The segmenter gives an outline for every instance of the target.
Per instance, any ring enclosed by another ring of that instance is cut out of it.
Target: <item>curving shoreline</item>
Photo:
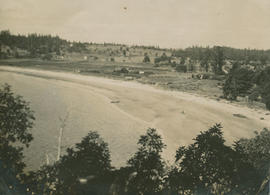
[[[62,116],[69,110],[70,116],[65,133],[64,147],[70,147],[75,143],[90,130],[97,130],[109,145],[111,152],[113,165],[117,167],[123,165],[136,149],[137,138],[145,132],[146,128],[151,127],[157,128],[158,132],[162,135],[167,146],[167,148],[163,154],[164,158],[172,162],[176,150],[179,145],[184,145],[192,142],[192,138],[202,131],[207,129],[215,123],[222,123],[225,138],[229,144],[241,137],[252,137],[254,130],[260,130],[264,127],[270,127],[270,115],[264,115],[268,112],[264,110],[256,110],[211,99],[182,92],[161,90],[153,87],[135,82],[129,82],[98,77],[61,72],[56,72],[4,66],[0,66],[0,83],[6,82],[10,83],[16,94],[20,94],[30,102],[37,116],[36,126],[33,130],[35,139],[26,153],[26,157],[29,167],[36,167],[42,163],[46,151],[54,156],[54,144],[58,134],[59,123],[58,118]],[[234,114],[239,114],[245,116],[246,118],[235,117]],[[39,151],[40,154],[36,154],[35,148]],[[111,103],[113,101],[119,103]],[[262,116],[265,120],[261,120]]]

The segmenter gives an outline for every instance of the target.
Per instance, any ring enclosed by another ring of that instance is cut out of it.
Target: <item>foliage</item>
[[[251,192],[257,192],[259,188],[263,182],[264,181],[270,178],[270,152],[269,154],[270,148],[270,132],[268,129],[264,129],[260,132],[255,131],[255,137],[249,139],[243,138],[242,138],[235,143],[235,150],[240,154],[242,159],[246,162],[252,165],[252,166],[254,170],[253,174],[249,177],[249,183],[244,187],[247,189],[249,188]]]
[[[108,148],[108,144],[104,142],[97,132],[91,132],[83,138],[81,142],[76,144],[74,148],[68,148],[66,155],[62,156],[60,161],[51,166],[46,166],[31,176],[35,179],[30,179],[27,183],[30,189],[37,193],[52,192],[56,194],[105,194],[108,190],[109,185],[111,182],[111,177],[110,173],[111,167],[110,153]],[[85,180],[86,184],[81,184],[79,180]]]
[[[256,74],[254,79],[256,84],[258,85],[260,89],[261,95],[265,104],[266,104],[267,109],[270,110],[270,67],[266,67],[265,69],[258,71],[260,72]]]
[[[187,66],[185,65],[176,65],[175,71],[176,70],[178,72],[182,72],[186,73],[187,71]]]
[[[53,56],[50,54],[46,54],[41,58],[44,60],[48,60],[48,61],[52,59]]]
[[[258,100],[260,96],[261,97],[266,106],[266,108],[270,110],[270,67],[266,67],[262,69],[260,69],[254,70],[244,66],[242,66],[237,62],[235,62],[232,68],[227,76],[225,83],[223,87],[223,93],[225,98],[233,100],[236,100],[237,96],[247,96],[249,97],[251,101],[256,100]]]
[[[236,63],[230,71],[228,75],[227,76],[223,89],[223,93],[225,97],[226,98],[234,100],[236,100],[237,96],[244,96],[249,94],[249,90],[253,87],[254,83],[253,79],[255,74],[254,71],[249,69],[240,67],[237,63]]]
[[[240,66],[240,64],[236,62],[235,62],[232,68],[227,76],[225,83],[223,87],[223,93],[225,98],[229,99],[234,100],[239,96],[249,96],[250,100],[258,100],[259,97],[261,97],[263,102],[266,104],[266,108],[270,110],[270,67],[266,67],[262,69],[258,70],[253,70],[246,67]]]
[[[150,62],[150,58],[146,52],[144,55],[143,63],[144,62],[145,63],[149,63]]]
[[[15,146],[14,143],[19,143],[28,147],[33,138],[31,133],[29,131],[33,126],[33,122],[34,118],[33,113],[30,109],[29,104],[20,96],[15,96],[11,90],[10,86],[6,83],[1,90],[0,88],[0,148],[1,152],[0,155],[0,159],[4,167],[14,170],[17,173],[21,173],[25,165],[22,161],[23,155],[22,153],[23,147],[19,146]]]
[[[248,194],[250,191],[254,192],[254,186],[250,187],[252,189],[248,189],[249,185],[249,177],[257,178],[256,172],[255,172],[253,167],[242,159],[240,154],[230,147],[225,145],[225,141],[221,129],[221,125],[217,124],[208,130],[199,134],[194,140],[195,142],[187,147],[181,146],[176,153],[176,162],[177,166],[173,168],[169,175],[169,187],[173,194],[222,194],[233,193],[237,194],[246,190]]]
[[[224,59],[232,61],[240,61],[246,64],[251,64],[256,66],[258,65],[263,66],[267,64],[269,59],[270,59],[270,50],[245,49],[237,49],[229,47],[226,47],[222,46],[224,47],[219,47],[222,51],[224,55]],[[191,58],[195,60],[203,61],[204,59],[203,58],[210,55],[211,62],[213,59],[215,50],[217,49],[217,45],[211,48],[207,47],[203,47],[193,46],[194,47],[190,47],[183,50],[183,49],[174,50],[172,55],[178,57],[187,57]]]
[[[236,149],[238,150],[245,155],[245,160],[252,164],[263,176],[264,177],[266,177],[266,174],[270,174],[270,132],[268,129],[264,129],[260,132],[255,131],[255,136],[254,138],[246,139],[243,138],[236,142]]]
[[[168,57],[165,52],[159,57],[155,58],[154,63],[157,64],[163,62],[165,62],[169,64],[171,63],[171,57]]]
[[[201,66],[205,69],[206,72],[210,71],[209,70],[209,68],[211,60],[211,52],[209,48],[207,47],[200,57]]]
[[[261,55],[259,60],[262,66],[265,66],[267,63],[269,56],[265,55]]]
[[[30,57],[36,57],[40,55],[41,54],[45,54],[55,52],[59,54],[60,53],[60,49],[67,46],[68,42],[65,40],[61,39],[57,36],[45,35],[30,34],[26,36],[24,35],[13,35],[8,31],[1,31],[0,34],[0,43],[1,43],[8,46],[12,48],[18,48],[29,51],[30,53]]]
[[[149,128],[147,131],[146,135],[141,136],[138,142],[140,146],[138,150],[134,155],[128,162],[128,164],[134,173],[133,177],[129,181],[127,188],[128,194],[156,194],[161,191],[162,183],[162,179],[164,172],[164,163],[161,157],[161,153],[165,147],[165,145],[162,141],[161,135],[158,135],[155,129]]]
[[[224,53],[222,47],[218,46],[214,46],[216,47],[213,47],[213,51],[212,56],[213,54],[212,66],[214,73],[218,74],[222,74],[223,73],[222,68],[224,64],[225,56],[224,58]]]
[[[0,181],[2,177],[2,179],[8,183],[5,183],[18,189],[23,176],[23,171],[25,164],[23,161],[23,146],[28,147],[33,138],[30,130],[33,126],[33,122],[34,118],[33,113],[30,109],[29,105],[21,96],[17,96],[13,94],[9,85],[5,84],[0,90]]]

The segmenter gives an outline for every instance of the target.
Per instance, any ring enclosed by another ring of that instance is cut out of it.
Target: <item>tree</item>
[[[222,68],[224,64],[224,59],[225,59],[224,57],[223,48],[219,46],[215,46],[214,48],[213,46],[213,59],[212,64],[213,70],[215,74],[221,74],[223,73]]]
[[[270,152],[269,154],[270,148],[270,132],[269,130],[265,128],[260,132],[255,131],[255,136],[254,138],[246,139],[243,138],[238,141],[237,142],[235,148],[244,155],[245,160],[252,164],[256,168],[258,173],[260,174],[261,178],[265,178],[270,175]]]
[[[150,62],[150,58],[146,52],[144,55],[143,63],[144,62],[145,63],[149,63]]]
[[[248,178],[246,182],[243,182],[241,188],[242,188],[242,192],[246,192],[246,194],[261,194],[259,193],[264,187],[265,181],[269,181],[270,177],[270,152],[269,154],[270,148],[270,131],[266,128],[259,132],[255,131],[255,137],[247,139],[248,138],[242,138],[234,143],[234,147],[237,152],[241,157],[243,161],[251,165],[251,168],[246,170],[249,172],[249,175],[244,175],[245,178]],[[240,175],[244,173],[239,172]]]
[[[181,65],[185,65],[186,59],[185,57],[181,57],[180,64]]]
[[[143,194],[148,195],[160,193],[162,184],[162,179],[164,172],[164,162],[161,157],[161,153],[166,146],[162,141],[161,136],[157,134],[156,130],[150,127],[147,131],[146,135],[141,136],[138,142],[140,146],[138,150],[132,158],[128,162],[129,166],[133,172],[133,177],[131,177],[127,187],[128,191],[128,194]]]
[[[203,53],[201,57],[200,63],[201,65],[201,67],[203,67],[207,73],[209,70],[209,66],[211,59],[211,52],[209,48],[207,47]]]
[[[127,54],[126,50],[121,51],[123,52],[123,56],[126,57],[126,52]]]
[[[194,140],[195,142],[187,147],[181,146],[176,153],[176,167],[173,168],[169,175],[168,181],[170,190],[176,194],[223,194],[230,193],[237,194],[242,190],[242,186],[250,179],[249,176],[254,176],[254,170],[252,166],[244,161],[239,154],[229,146],[226,146],[221,129],[222,128],[220,124],[216,124],[208,130],[199,134]]]
[[[260,90],[263,101],[266,105],[266,107],[269,111],[270,109],[270,67],[267,67],[262,70],[261,70],[256,74],[254,79],[256,84],[257,84]]]
[[[260,59],[261,66],[265,66],[267,64],[268,56],[267,56],[263,54],[261,55],[259,61]]]
[[[29,103],[24,100],[21,96],[17,96],[12,93],[10,85],[6,84],[0,90],[0,168],[1,176],[4,177],[4,180],[10,182],[9,185],[14,185],[14,183],[22,182],[23,172],[24,167],[25,169],[25,164],[23,161],[23,146],[28,147],[33,138],[30,131],[33,126],[33,122],[35,119],[32,111],[29,106]],[[11,177],[14,180],[10,180]],[[13,175],[13,177],[10,176]]]
[[[50,61],[52,58],[53,57],[52,54],[48,54],[50,53],[46,54],[41,58],[44,60]]]
[[[34,174],[34,179],[30,179],[28,183],[28,187],[33,187],[32,189],[38,193],[42,193],[47,192],[59,194],[107,194],[110,185],[112,181],[110,172],[112,167],[111,166],[110,153],[108,148],[108,144],[104,142],[97,132],[90,131],[88,135],[83,138],[81,142],[76,144],[74,148],[67,148],[67,154],[61,157],[60,161],[55,164],[51,166],[46,166],[42,169]],[[33,185],[37,180],[37,184]]]
[[[163,54],[159,57],[155,58],[154,63],[157,64],[161,62],[166,62],[164,63],[170,64],[171,62],[171,57],[168,57],[164,51]]]
[[[175,66],[177,67],[174,69],[178,72],[182,72],[186,73],[187,71],[187,67],[188,66],[179,64]]]
[[[227,76],[225,83],[223,87],[223,93],[226,99],[236,100],[237,96],[241,95],[242,96],[248,95],[249,93],[249,89],[250,91],[254,84],[254,79],[253,79],[255,75],[255,72],[252,70],[242,67],[236,62],[233,66],[233,68],[232,68]]]

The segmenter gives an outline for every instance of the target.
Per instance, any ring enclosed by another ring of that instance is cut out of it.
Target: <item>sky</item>
[[[242,48],[270,49],[270,0],[0,0],[0,30],[5,30],[9,29],[13,34],[26,34],[36,32],[36,33],[58,35],[63,38],[73,41],[82,41],[102,43],[109,42],[129,44],[148,45],[170,48],[185,48],[191,46],[209,46],[218,45]]]

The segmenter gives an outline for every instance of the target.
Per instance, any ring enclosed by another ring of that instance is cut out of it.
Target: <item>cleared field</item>
[[[7,67],[0,67],[0,83],[9,83],[16,94],[22,95],[27,101],[31,102],[31,107],[35,112],[36,119],[36,124],[33,130],[34,140],[31,145],[26,151],[26,160],[29,169],[35,169],[45,163],[46,152],[53,161],[57,152],[56,147],[60,124],[59,116],[63,118],[68,114],[63,140],[63,148],[71,146],[77,142],[91,130],[98,131],[110,147],[113,165],[118,167],[124,164],[127,160],[136,150],[138,137],[149,127],[157,128],[158,132],[162,135],[167,146],[167,148],[164,153],[164,158],[172,162],[176,149],[181,145],[191,143],[193,138],[201,131],[207,129],[215,123],[222,123],[225,137],[229,144],[241,137],[252,137],[254,130],[260,130],[264,127],[270,127],[270,115],[266,115],[266,111],[262,110],[255,110],[209,99],[181,92],[176,92],[157,89],[150,86],[140,84],[136,82],[126,82],[122,81],[68,73]]]

